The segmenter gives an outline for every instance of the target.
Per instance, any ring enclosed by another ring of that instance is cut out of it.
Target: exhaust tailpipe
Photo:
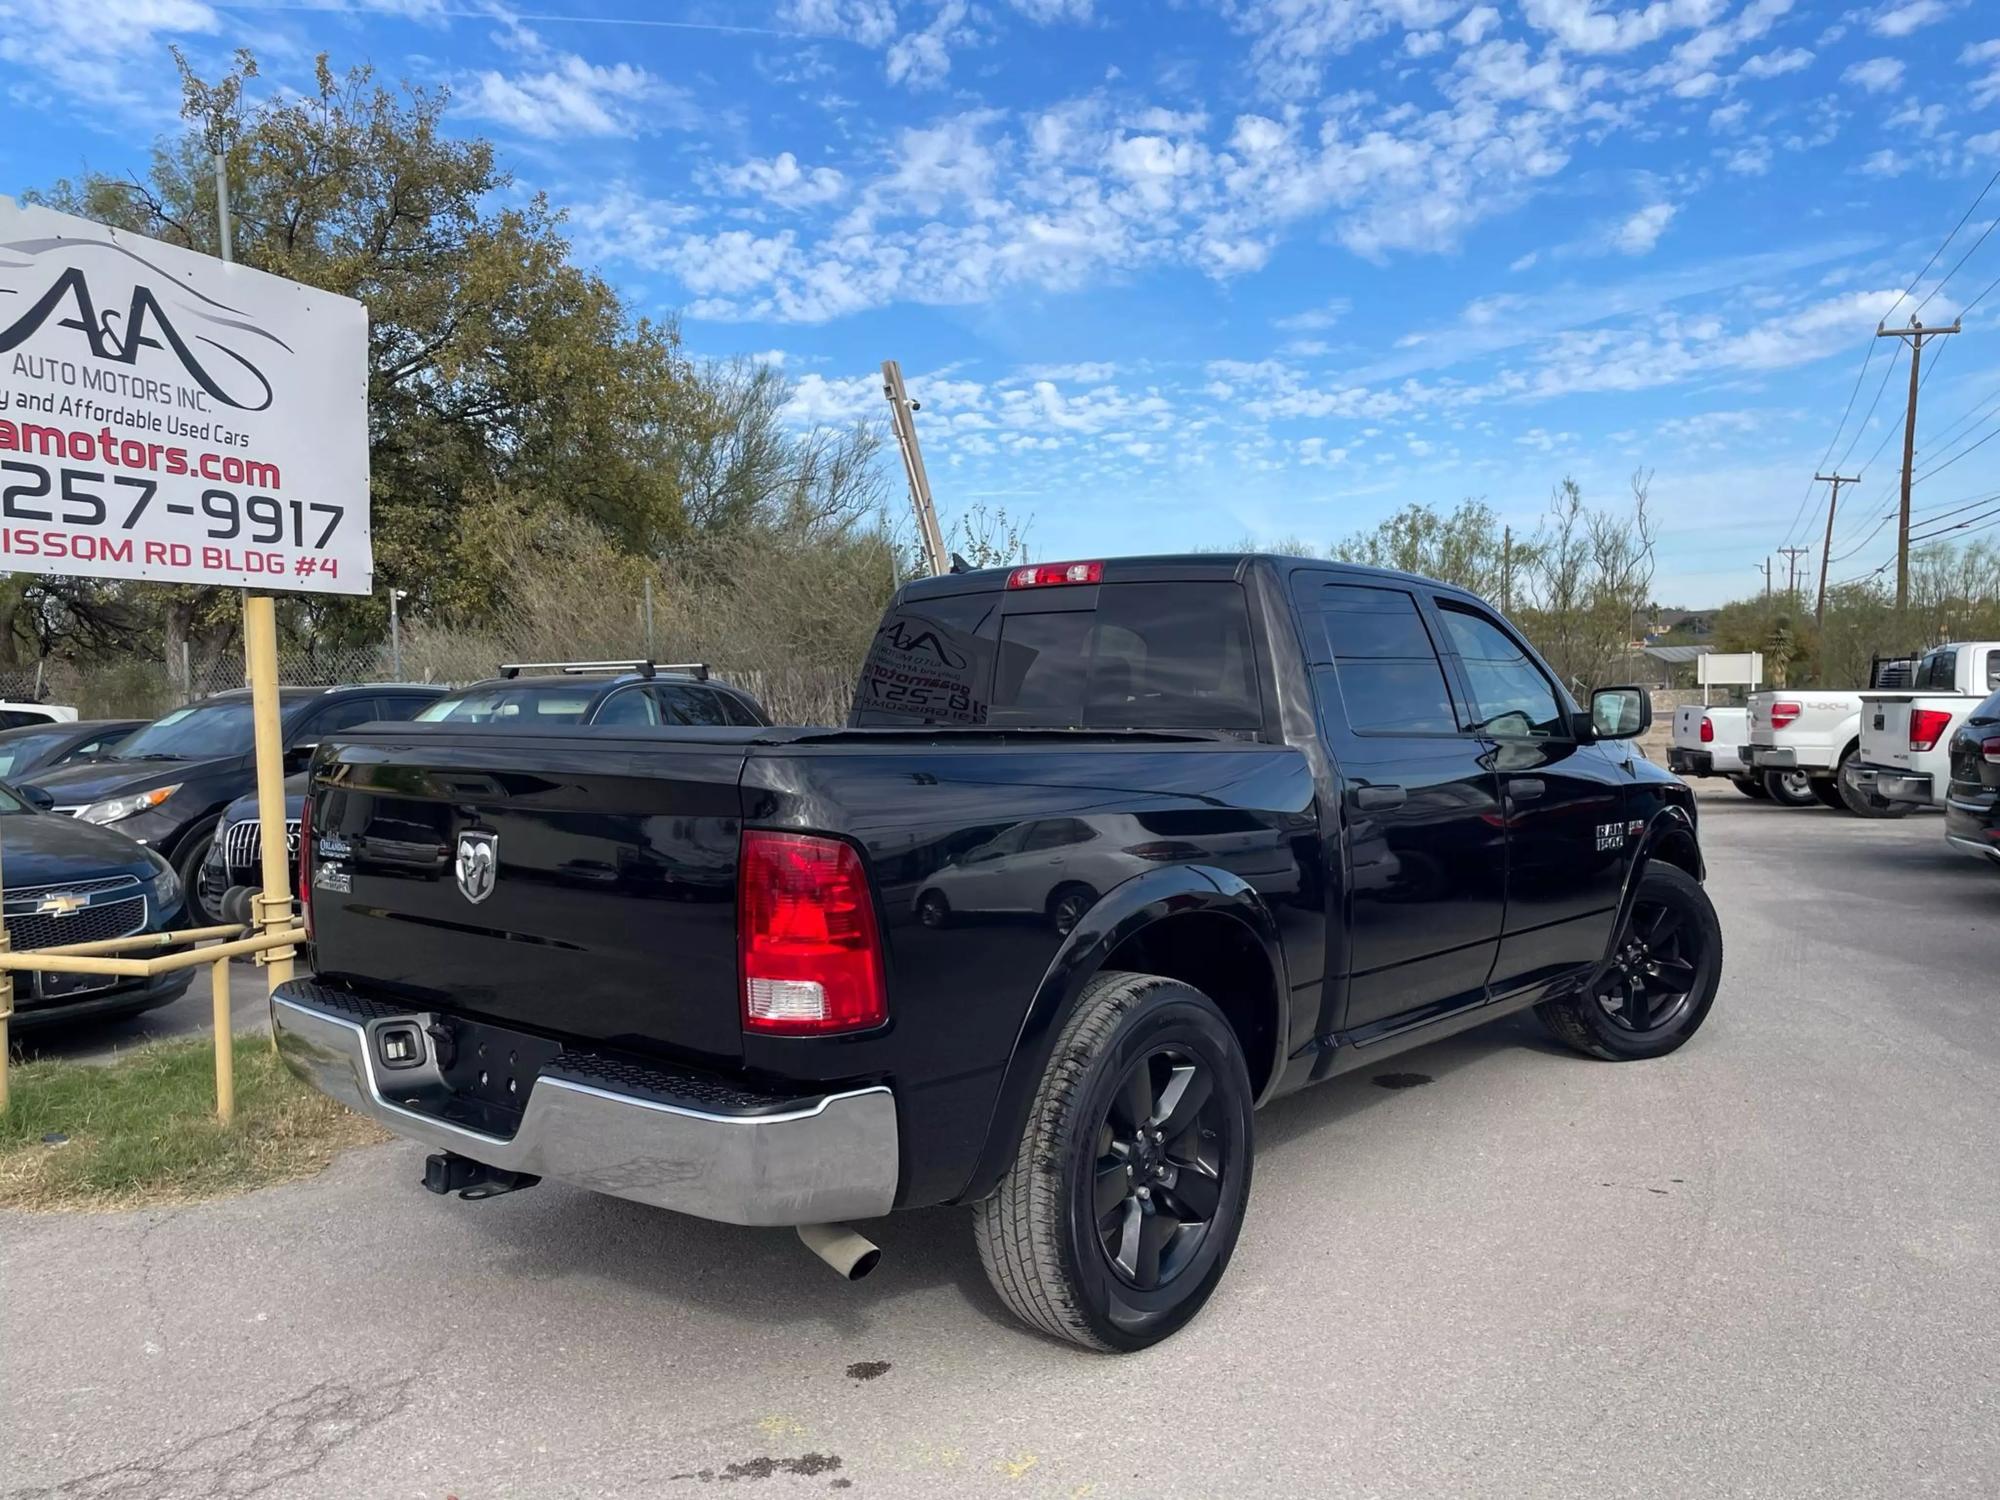
[[[806,1246],[845,1280],[858,1281],[872,1272],[880,1261],[881,1249],[846,1224],[807,1224],[796,1226],[797,1235]]]

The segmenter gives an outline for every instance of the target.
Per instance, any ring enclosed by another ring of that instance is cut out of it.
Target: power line
[[[1911,315],[1913,320],[1963,266],[2000,224],[2000,216],[1988,222],[1986,228],[1972,245],[1914,309]]]
[[[1926,479],[1957,462],[2000,434],[2000,426],[1996,426],[1992,431],[1959,452],[1927,469],[1918,479]]]
[[[1907,328],[1893,330],[1878,326],[1876,337],[1907,341],[1910,352],[1909,396],[1904,429],[1904,445],[1899,513],[1897,563],[1896,606],[1899,621],[1906,611],[1908,594],[1908,556],[1915,439],[1923,346],[1929,341],[1961,332],[1962,323],[1957,319],[1948,327],[1925,328],[1913,313]]]
[[[1934,508],[1913,517],[1913,524],[1928,525],[1946,516],[1953,515],[2000,498],[2000,489],[1992,492],[1953,503],[1950,508]]]
[[[1953,523],[1919,534],[1912,533],[1912,542],[1920,542],[1934,539],[1952,532],[1962,531],[1978,522],[2000,515],[2000,506],[1995,506],[1985,511],[1961,521]]]

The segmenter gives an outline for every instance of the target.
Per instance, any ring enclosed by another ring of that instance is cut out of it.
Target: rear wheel
[[[1104,972],[1091,981],[1055,1044],[1013,1164],[995,1194],[976,1206],[975,1232],[981,1261],[995,1290],[1020,1319],[1055,1337],[1096,1349],[1124,1352],[1146,1348],[1170,1336],[1196,1315],[1219,1283],[1237,1240],[1247,1203],[1252,1163],[1251,1087],[1240,1047],[1228,1023],[1208,998],[1188,985],[1154,976]]]
[[[1841,761],[1834,785],[1842,807],[1858,816],[1879,819],[1893,819],[1905,816],[1914,810],[1912,804],[1896,802],[1864,790],[1855,780],[1854,772],[1859,762],[1858,751],[1851,751]]]
[[[1720,981],[1723,949],[1719,920],[1702,885],[1679,867],[1655,863],[1645,869],[1611,961],[1587,993],[1537,1005],[1537,1013],[1557,1037],[1581,1051],[1608,1061],[1660,1057],[1679,1048],[1699,1029],[1711,1007]]]
[[[1796,769],[1766,770],[1761,777],[1767,796],[1774,802],[1787,807],[1811,806],[1817,800],[1811,780],[1803,771]]]
[[[1073,929],[1098,898],[1094,889],[1080,883],[1069,883],[1056,888],[1049,899],[1047,906],[1048,916],[1056,931],[1065,936]]]
[[[1811,784],[1814,795],[1824,806],[1837,811],[1847,811],[1847,805],[1838,782],[1830,779],[1814,779]]]
[[[1769,800],[1769,794],[1761,779],[1746,775],[1729,777],[1730,782],[1740,793],[1754,800]]]

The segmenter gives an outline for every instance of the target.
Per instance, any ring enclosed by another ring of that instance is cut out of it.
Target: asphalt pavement
[[[784,1233],[709,1225],[552,1185],[485,1203],[435,1199],[418,1187],[422,1151],[402,1143],[351,1152],[315,1181],[173,1212],[0,1218],[0,1495],[80,1497],[577,1496],[1090,1496],[1989,1496],[2000,1492],[2000,982],[1995,982],[2000,873],[1947,851],[1936,816],[1885,824],[1752,803],[1727,790],[1702,796],[1703,832],[1728,947],[1724,988],[1704,1032],[1669,1060],[1614,1066],[1565,1053],[1519,1018],[1395,1059],[1396,1089],[1360,1073],[1264,1112],[1249,1221],[1223,1289],[1190,1329],[1153,1352],[1118,1360],[1051,1343],[1016,1326],[984,1284],[963,1211],[924,1211],[872,1225],[885,1260],[865,1283],[843,1285]]]

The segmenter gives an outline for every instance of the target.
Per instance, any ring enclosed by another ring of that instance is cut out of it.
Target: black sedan
[[[101,759],[35,775],[34,783],[50,794],[58,809],[86,823],[103,824],[167,857],[188,889],[191,924],[207,925],[221,918],[201,900],[197,882],[223,808],[255,786],[251,705],[248,691],[236,690],[181,707],[136,731]],[[410,718],[441,695],[441,688],[383,684],[364,687],[284,688],[280,694],[282,735],[288,770],[302,770],[318,740],[339,730],[375,720]]]
[[[104,719],[26,726],[0,731],[0,781],[25,782],[36,773],[102,757],[147,721],[140,719]]]
[[[4,918],[13,949],[30,950],[167,930],[181,924],[184,903],[181,882],[171,864],[156,853],[110,831],[42,810],[27,791],[0,785],[0,874],[4,874]],[[171,1003],[187,990],[194,970],[180,970],[149,979],[76,974],[16,973],[13,1026],[17,1028],[137,1012]]]
[[[1946,835],[1952,845],[1986,859],[2000,861],[2000,692],[1996,692],[1973,711],[1950,743],[1950,780],[1946,803]]]

